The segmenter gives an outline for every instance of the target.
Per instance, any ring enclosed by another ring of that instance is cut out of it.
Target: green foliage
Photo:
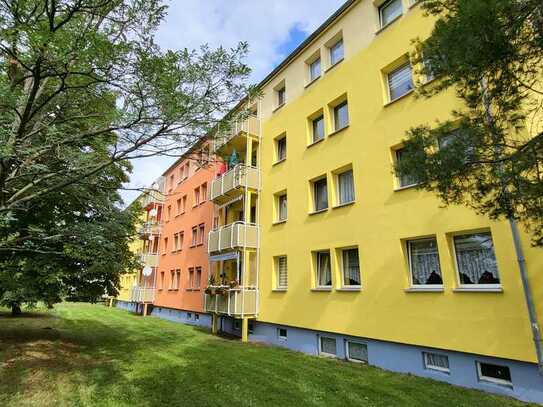
[[[464,204],[492,218],[516,218],[531,231],[534,245],[543,245],[543,85],[543,3],[539,0],[420,0],[421,7],[438,20],[429,38],[416,41],[413,62],[421,67],[420,73],[435,76],[435,81],[419,87],[419,94],[428,98],[452,88],[465,107],[452,112],[452,120],[433,125],[422,125],[410,130],[406,142],[406,153],[396,168],[397,173],[414,176],[421,181],[419,187],[436,193],[445,204]]]

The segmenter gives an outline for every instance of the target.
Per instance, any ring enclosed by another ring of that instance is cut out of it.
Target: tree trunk
[[[15,316],[19,316],[22,314],[22,310],[21,309],[20,304],[14,303],[16,304],[12,304],[11,308],[11,312],[12,316],[17,317]]]

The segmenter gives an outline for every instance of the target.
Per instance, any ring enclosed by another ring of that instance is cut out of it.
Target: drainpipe
[[[528,272],[523,250],[517,222],[513,214],[513,210],[508,204],[509,208],[507,219],[511,229],[517,261],[519,267],[520,275],[523,286],[523,292],[528,310],[528,314],[536,353],[539,375],[543,376],[543,347],[541,333],[538,323],[536,310],[533,299],[532,291],[528,276]],[[494,118],[491,109],[491,103],[488,97],[488,91],[486,78],[481,79],[481,86],[483,94],[483,102],[485,110],[487,123],[491,130],[494,126]],[[497,154],[500,152],[497,147],[495,153]],[[500,172],[502,168],[501,163],[499,168]],[[507,192],[503,193],[507,198]]]

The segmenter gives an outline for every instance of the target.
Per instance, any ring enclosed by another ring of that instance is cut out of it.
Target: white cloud
[[[345,0],[175,0],[170,0],[168,14],[157,35],[157,41],[164,49],[194,49],[205,43],[213,47],[223,46],[232,47],[241,41],[249,42],[250,52],[247,62],[253,70],[251,81],[256,83],[265,77],[286,55],[281,53],[282,45],[289,43],[289,34],[295,27],[302,32],[309,34],[321,24],[336,10],[342,5]],[[150,183],[161,174],[172,162],[171,158],[156,157],[133,162],[134,171],[131,177],[130,187],[141,187]],[[138,193],[124,191],[123,195],[129,203]]]

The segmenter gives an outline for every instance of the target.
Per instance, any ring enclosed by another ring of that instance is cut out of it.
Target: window
[[[201,187],[201,203],[205,202],[207,199],[207,183],[203,183]]]
[[[388,82],[389,96],[389,100],[393,101],[410,92],[414,88],[412,76],[412,67],[408,61],[407,63],[392,71],[387,75]]]
[[[195,288],[199,289],[201,286],[202,267],[196,267],[195,280]]]
[[[426,82],[429,82],[433,80],[436,76],[432,67],[432,65],[430,61],[426,59],[423,58],[422,62],[424,73],[425,71],[425,78]]]
[[[337,175],[338,191],[337,189],[338,199],[338,204],[342,205],[354,202],[355,199],[354,188],[353,170],[349,170],[344,172]]]
[[[179,237],[178,233],[175,233],[174,236],[174,243],[172,248],[172,252],[174,252],[178,250],[179,242]]]
[[[398,179],[398,183],[400,188],[408,187],[411,186],[415,185],[419,183],[417,179],[413,176],[409,174],[399,174]],[[403,149],[399,149],[395,150],[395,155],[397,164],[398,163],[402,162],[401,161],[406,155],[405,149],[401,148]]]
[[[331,356],[336,356],[337,352],[336,347],[336,339],[334,338],[320,336],[320,353],[324,355]]]
[[[279,340],[281,340],[286,341],[288,333],[286,328],[278,328],[277,331],[277,335]]]
[[[158,288],[163,289],[164,287],[165,277],[165,273],[166,272],[162,271],[160,277],[160,287]]]
[[[490,233],[476,233],[474,234],[455,236],[454,243],[459,280],[461,285],[478,285],[495,286],[500,284],[499,276],[492,238]]]
[[[430,238],[428,239],[420,239],[407,241],[408,256],[411,286],[442,286],[443,282],[440,267],[440,263],[436,238]]]
[[[321,61],[320,57],[315,60],[309,64],[309,70],[310,82],[311,82],[317,79],[321,76]]]
[[[343,285],[347,287],[352,286],[356,287],[361,285],[360,271],[359,264],[359,253],[357,248],[353,248],[351,249],[346,249],[342,250],[342,267]]]
[[[279,256],[275,258],[276,276],[276,289],[287,289],[288,285],[288,277],[287,260],[287,256]]]
[[[169,288],[170,290],[174,289],[175,279],[175,272],[174,270],[170,270],[170,281]]]
[[[187,313],[187,319],[190,320],[192,319],[192,313]]]
[[[198,242],[199,245],[203,245],[204,244],[205,232],[205,224],[201,224],[200,226],[199,224]]]
[[[196,206],[200,204],[200,187],[194,189],[194,206]]]
[[[314,143],[323,139],[324,139],[324,118],[322,115],[312,120],[312,142]]]
[[[181,273],[179,269],[177,270],[176,271],[176,276],[175,285],[175,289],[179,289],[180,287]]]
[[[277,98],[277,106],[279,107],[285,104],[286,100],[286,89],[284,86],[276,90]]]
[[[277,197],[277,221],[279,222],[288,220],[287,219],[288,214],[287,209],[287,195],[286,193]]]
[[[170,221],[171,220],[171,216],[172,208],[170,204],[167,208],[167,221]]]
[[[331,66],[332,66],[338,63],[344,59],[344,46],[343,39],[340,39],[340,40],[330,47],[330,62]]]
[[[450,373],[449,360],[447,355],[432,353],[427,352],[423,352],[424,364],[425,368],[429,370],[434,370],[446,373]]]
[[[182,213],[182,199],[177,199],[176,204],[176,214],[179,215]]]
[[[188,286],[190,289],[194,288],[195,280],[195,272],[194,268],[190,268],[188,269],[189,273],[189,282]]]
[[[168,246],[168,239],[169,238],[165,237],[163,243],[164,241],[163,254],[167,254],[166,253]]]
[[[235,319],[233,323],[233,328],[234,330],[239,331],[241,330],[241,321],[239,319]]]
[[[192,242],[191,244],[193,247],[197,245],[198,243],[198,227],[196,226],[192,228]]]
[[[331,263],[330,252],[328,251],[316,252],[316,272],[317,288],[331,288],[332,284]]]
[[[326,210],[328,207],[327,181],[325,177],[324,178],[313,182],[313,187],[314,209],[315,212]]]
[[[335,109],[334,110],[334,115],[335,131],[338,131],[348,126],[349,124],[348,104],[346,101],[333,108]]]
[[[487,363],[477,362],[477,367],[479,380],[486,381],[502,385],[508,386],[512,386],[512,380],[510,371],[509,367]]]
[[[195,314],[194,317],[195,321],[198,321],[200,318],[199,314]]]
[[[187,197],[187,195],[186,195],[182,197],[182,204],[181,209],[182,207],[182,212],[180,213],[185,213],[186,209]]]
[[[173,174],[171,175],[170,176],[169,186],[170,192],[174,187],[174,183],[175,179],[174,178],[174,174]]]
[[[219,227],[220,217],[218,216],[214,216],[213,221],[213,230],[217,230]]]
[[[287,143],[286,136],[285,136],[276,140],[276,146],[277,162],[282,161],[286,159],[287,149]]]
[[[346,344],[347,350],[346,354],[349,361],[361,362],[366,363],[368,362],[368,354],[367,345],[359,342],[347,341]]]
[[[384,27],[389,24],[397,18],[403,14],[402,0],[389,0],[379,7],[379,11],[380,23],[381,27]]]

